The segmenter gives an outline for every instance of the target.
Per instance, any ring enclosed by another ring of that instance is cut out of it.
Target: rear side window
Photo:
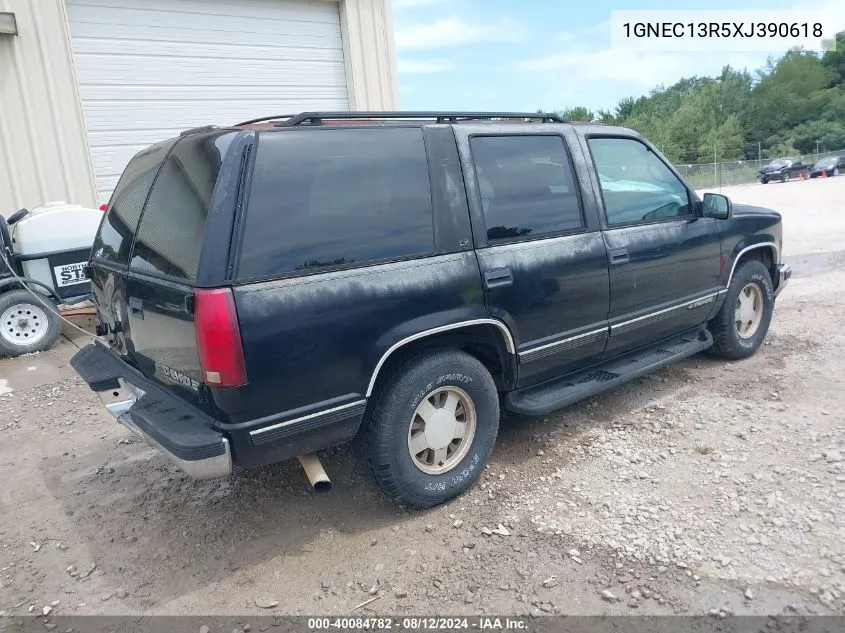
[[[140,222],[129,268],[192,281],[196,278],[206,221],[217,177],[225,154],[235,134],[230,132],[189,136],[179,141],[165,162],[153,186]]]
[[[533,237],[579,229],[584,225],[579,196],[572,167],[565,150],[563,139],[555,135],[531,136],[475,137],[471,139],[471,148],[480,190],[488,240],[507,240],[523,237]]]
[[[332,267],[408,257],[433,252],[433,222],[427,161],[421,128],[370,128],[333,130],[298,130],[264,133],[259,140],[246,217],[238,273],[240,280],[313,271]]]
[[[93,244],[92,257],[101,259],[123,265],[127,263],[133,237],[137,228],[143,206],[158,170],[175,140],[169,140],[153,146],[137,154],[129,163],[122,174],[109,202],[108,210]]]

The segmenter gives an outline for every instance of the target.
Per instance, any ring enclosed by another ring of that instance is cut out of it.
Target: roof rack
[[[434,119],[439,123],[455,123],[462,121],[500,119],[535,120],[547,123],[565,123],[564,119],[553,113],[484,112],[405,111],[399,112],[380,112],[376,111],[362,112],[305,112],[292,116],[284,117],[288,120],[275,124],[279,127],[295,126],[304,124],[311,125],[321,125],[324,119],[346,120],[365,119]],[[260,118],[243,124],[275,119],[283,116]]]
[[[257,118],[245,121],[235,124],[237,126],[248,125],[263,122],[271,121],[281,119],[289,119],[296,115],[288,114],[283,114],[281,115],[271,115]]]

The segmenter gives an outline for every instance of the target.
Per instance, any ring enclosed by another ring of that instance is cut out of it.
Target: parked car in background
[[[802,174],[809,175],[811,166],[804,163],[799,159],[776,159],[761,168],[759,178],[762,184],[766,184],[770,181],[776,180],[784,183],[792,178],[797,178]]]
[[[777,297],[792,273],[780,260],[783,222],[776,211],[736,204],[716,193],[698,194],[641,134],[605,125],[571,125],[553,115],[454,113],[307,113],[230,127],[194,129],[137,154],[119,180],[92,250],[89,272],[103,338],[76,353],[71,364],[119,421],[197,478],[229,475],[234,465],[254,467],[298,456],[319,463],[310,453],[356,439],[377,484],[393,499],[419,508],[435,505],[466,491],[483,470],[498,433],[500,407],[515,414],[543,415],[705,350],[727,360],[749,357],[764,342]]]
[[[824,176],[828,177],[845,173],[845,155],[829,157],[820,160],[816,163],[810,173],[810,177],[813,178]]]

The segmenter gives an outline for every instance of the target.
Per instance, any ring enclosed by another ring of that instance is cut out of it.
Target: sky
[[[610,10],[615,9],[682,9],[676,0],[640,0],[634,7],[621,0],[593,0],[578,2],[559,0],[393,0],[401,105],[403,110],[464,110],[551,111],[581,104],[593,110],[614,108],[621,98],[641,95],[661,84],[670,85],[682,77],[718,75],[724,65],[755,70],[765,65],[768,55],[782,52],[685,52],[619,51],[610,47]],[[808,4],[795,5],[795,0],[709,0],[693,8],[722,9],[795,9]],[[814,9],[830,8],[845,29],[845,0],[823,0],[812,3]]]

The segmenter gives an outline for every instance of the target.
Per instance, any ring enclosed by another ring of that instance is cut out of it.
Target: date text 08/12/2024
[[[525,619],[509,617],[418,617],[347,617],[337,618],[325,617],[309,618],[307,625],[310,630],[434,630],[444,631],[477,629],[486,630],[527,630],[527,623]]]

